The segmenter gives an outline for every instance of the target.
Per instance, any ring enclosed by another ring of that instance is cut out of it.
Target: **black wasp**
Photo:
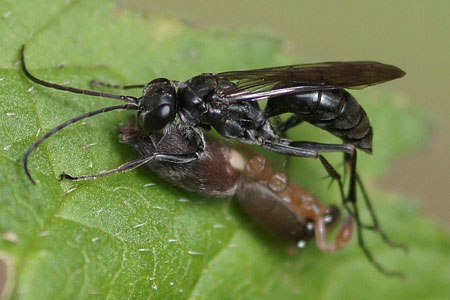
[[[157,132],[170,134],[169,129],[175,126],[188,142],[196,146],[194,150],[184,153],[170,153],[156,151],[124,164],[115,169],[92,175],[74,176],[63,173],[60,179],[81,180],[93,179],[115,173],[128,171],[153,161],[183,164],[198,161],[206,151],[204,131],[213,128],[224,138],[261,146],[271,151],[291,156],[319,158],[330,176],[338,182],[344,206],[350,215],[354,217],[357,227],[359,243],[367,257],[382,271],[389,274],[376,262],[363,244],[361,230],[366,229],[377,231],[388,244],[395,247],[405,247],[391,242],[379,226],[378,222],[357,172],[357,148],[371,154],[373,131],[369,120],[364,110],[350,93],[344,89],[359,89],[402,77],[406,74],[397,67],[370,61],[344,62],[332,62],[286,66],[251,70],[216,73],[204,73],[183,82],[160,78],[153,80],[147,84],[129,85],[112,85],[93,80],[92,84],[121,89],[143,88],[143,95],[139,98],[71,87],[45,81],[35,77],[27,70],[24,59],[24,45],[21,49],[22,70],[31,81],[47,87],[75,93],[122,100],[125,104],[106,107],[86,113],[65,122],[49,131],[27,150],[24,160],[25,171],[30,180],[35,183],[28,169],[28,159],[30,154],[43,142],[58,131],[73,123],[95,115],[114,110],[137,110],[137,124],[141,132],[150,135]],[[325,130],[342,139],[344,144],[330,144],[305,141],[293,141],[284,137],[286,131],[302,122],[306,122]],[[349,190],[345,196],[341,176],[321,154],[325,152],[343,152],[350,171]],[[359,185],[371,214],[373,225],[368,226],[361,223],[356,202],[356,185]],[[291,117],[282,122],[276,117],[285,113],[292,113]],[[264,109],[260,108],[259,101],[267,99],[267,103]]]

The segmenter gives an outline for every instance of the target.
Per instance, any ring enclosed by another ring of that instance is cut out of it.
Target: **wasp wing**
[[[270,97],[292,94],[303,92],[344,88],[353,89],[360,89],[402,77],[406,73],[395,66],[369,61],[357,61],[353,62],[329,62],[310,64],[293,65],[252,70],[224,72],[215,74],[219,79],[223,79],[231,81],[234,84],[216,92],[218,96],[229,101],[253,100],[255,101]]]

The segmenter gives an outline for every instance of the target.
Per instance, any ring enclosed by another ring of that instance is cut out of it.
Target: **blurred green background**
[[[450,102],[448,98],[450,94],[450,1],[409,1],[405,0],[351,1],[238,0],[216,1],[165,1],[123,0],[121,6],[140,12],[146,16],[166,16],[178,18],[201,28],[210,28],[228,31],[259,31],[273,34],[286,39],[285,50],[290,54],[300,58],[306,62],[314,62],[336,60],[375,60],[399,66],[407,72],[407,76],[400,80],[384,84],[375,88],[381,91],[391,91],[403,95],[416,105],[430,121],[430,135],[427,147],[418,152],[406,156],[396,161],[387,175],[378,183],[381,187],[404,194],[415,200],[419,199],[427,213],[450,228],[450,158],[449,154]]]

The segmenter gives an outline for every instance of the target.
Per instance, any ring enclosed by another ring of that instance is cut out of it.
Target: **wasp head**
[[[154,132],[163,129],[168,124],[174,120],[176,115],[176,90],[172,82],[164,78],[159,78],[150,82],[144,89],[143,95],[139,100],[139,109],[137,115],[138,126],[145,132],[148,133]]]

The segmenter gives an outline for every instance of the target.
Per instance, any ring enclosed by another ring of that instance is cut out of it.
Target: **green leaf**
[[[375,156],[360,154],[360,168],[384,227],[395,239],[409,244],[411,250],[409,255],[390,249],[375,234],[367,234],[369,248],[387,268],[405,272],[407,279],[403,281],[382,276],[368,263],[355,242],[335,255],[322,253],[312,245],[293,254],[289,247],[272,240],[252,225],[237,208],[224,199],[206,199],[180,191],[157,179],[145,169],[80,183],[60,182],[56,178],[63,171],[73,174],[89,174],[117,166],[137,156],[126,146],[118,142],[117,124],[127,122],[130,113],[112,112],[69,127],[45,142],[30,158],[30,171],[40,183],[34,187],[25,176],[22,165],[23,153],[42,134],[65,120],[94,109],[117,103],[113,100],[94,98],[48,89],[29,82],[18,69],[19,47],[26,43],[26,60],[31,71],[40,78],[86,89],[91,79],[120,83],[144,83],[156,77],[184,80],[198,73],[271,66],[293,61],[281,54],[279,39],[255,33],[228,34],[193,28],[175,20],[143,18],[130,12],[117,10],[113,1],[100,0],[80,1],[11,1],[3,1],[0,10],[0,146],[0,278],[8,279],[5,287],[0,286],[0,296],[24,299],[146,298],[159,299],[293,299],[389,298],[402,299],[442,299],[450,293],[449,234],[419,214],[414,201],[374,190],[373,183],[387,168],[394,157],[423,145],[427,132],[419,115],[402,97],[380,94],[373,88],[358,95],[373,121],[375,130]],[[335,188],[327,189],[328,182],[320,180],[325,174],[318,161],[303,159],[291,160],[291,178],[311,190],[327,203],[339,203]],[[304,125],[292,131],[293,138],[321,141],[335,141],[329,134]]]

